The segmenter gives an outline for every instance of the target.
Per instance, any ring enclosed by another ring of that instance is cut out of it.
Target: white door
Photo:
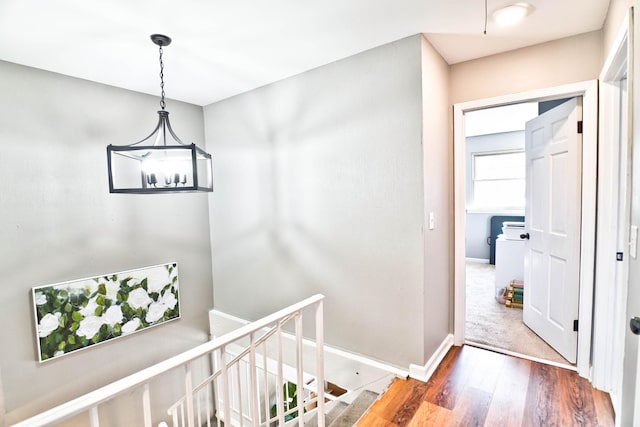
[[[525,276],[523,317],[524,323],[571,363],[576,363],[577,349],[577,333],[574,329],[574,321],[578,320],[581,202],[581,133],[578,128],[582,117],[581,98],[574,98],[526,123],[526,198],[525,219],[528,238],[525,248]]]

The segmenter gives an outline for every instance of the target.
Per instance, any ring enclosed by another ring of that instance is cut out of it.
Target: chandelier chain
[[[166,104],[165,101],[164,80],[164,76],[163,71],[164,67],[163,58],[162,60],[163,50],[161,45],[159,48],[160,75],[159,73],[160,78],[161,96],[160,105],[163,111],[165,109]]]
[[[484,28],[483,35],[486,36],[487,34],[488,13],[488,0],[485,0],[484,3]]]

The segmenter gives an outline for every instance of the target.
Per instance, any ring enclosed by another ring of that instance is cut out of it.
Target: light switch
[[[429,230],[433,230],[435,227],[435,223],[434,212],[429,212]]]
[[[634,259],[638,258],[637,257],[637,249],[638,231],[638,227],[634,225],[632,225],[630,229],[630,256]]]

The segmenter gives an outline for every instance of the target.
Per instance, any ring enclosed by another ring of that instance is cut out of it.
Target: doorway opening
[[[526,102],[468,112],[465,116],[466,164],[466,231],[466,304],[465,341],[470,344],[490,348],[509,353],[524,355],[536,360],[542,360],[565,366],[570,363],[526,325],[523,320],[523,308],[525,240],[519,236],[525,231],[526,177],[525,123],[568,100],[564,98],[539,102]]]
[[[465,123],[468,114],[488,108],[499,107],[527,102],[537,103],[565,98],[582,97],[584,129],[582,135],[582,162],[578,178],[582,183],[580,207],[582,211],[582,217],[578,228],[579,258],[579,285],[580,289],[578,307],[580,327],[577,332],[577,358],[575,368],[581,376],[590,378],[590,356],[593,297],[593,269],[595,224],[597,129],[597,81],[590,81],[552,88],[462,103],[454,105],[454,205],[455,227],[454,267],[455,293],[454,324],[454,341],[458,346],[466,342],[466,311],[467,299],[466,290],[467,244],[466,240],[467,220],[467,186],[468,180],[466,166],[467,157]]]

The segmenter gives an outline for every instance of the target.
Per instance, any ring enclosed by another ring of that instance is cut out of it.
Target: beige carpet
[[[495,274],[493,265],[468,261],[466,275],[467,288],[466,301],[466,324],[465,335],[467,340],[558,363],[568,364],[569,363],[532,331],[522,322],[522,308],[509,308],[495,300]]]

